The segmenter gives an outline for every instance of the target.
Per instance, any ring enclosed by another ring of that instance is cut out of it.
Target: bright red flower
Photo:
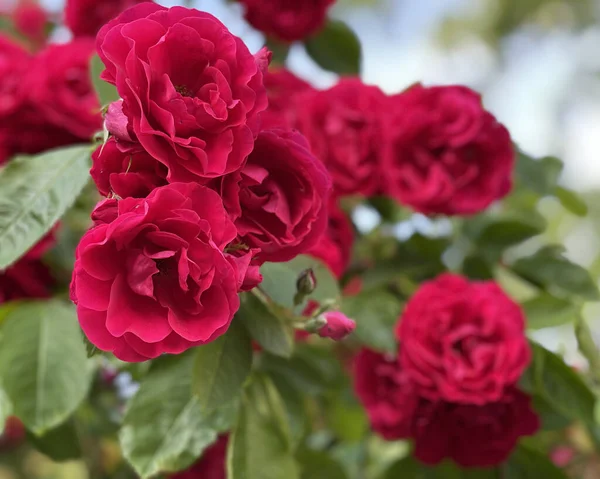
[[[152,3],[142,3],[128,10],[100,30],[97,39],[97,50],[107,69],[102,74],[103,79],[115,85],[123,101],[122,110],[128,122],[127,129],[121,127],[111,133],[121,140],[136,140],[153,157],[168,167],[168,182],[191,181],[206,183],[211,179],[238,170],[252,150],[255,135],[258,129],[258,116],[268,105],[262,70],[267,68],[270,55],[265,48],[254,57],[240,38],[231,34],[221,22],[210,14],[180,7],[168,9]],[[111,123],[112,111],[107,114],[107,124]]]
[[[264,81],[267,90],[268,102],[268,109],[261,114],[261,129],[283,128],[285,129],[294,127],[297,123],[298,107],[295,102],[297,97],[303,93],[314,91],[314,89],[310,84],[299,78],[287,69],[274,69],[265,74]]]
[[[468,88],[461,86],[425,87],[418,85],[387,100],[387,110],[391,113],[386,120],[386,151],[383,162],[382,179],[385,192],[400,202],[426,214],[467,215],[477,213],[488,207],[492,202],[505,196],[511,188],[515,154],[509,133],[492,115],[483,108],[480,96]]]
[[[65,21],[67,25],[73,33],[75,37],[85,36],[90,37],[95,37],[99,30],[108,22],[130,7],[136,4],[153,0],[67,0],[65,11]]]
[[[525,334],[525,320],[521,307],[508,297],[495,282],[469,282],[466,278],[452,274],[443,274],[434,280],[423,284],[407,305],[398,325],[397,332],[401,345],[400,360],[402,367],[418,387],[420,394],[431,400],[443,400],[461,403],[484,404],[498,400],[502,397],[507,386],[514,385],[530,362],[531,353]]]
[[[245,18],[252,26],[266,35],[274,37],[284,41],[290,42],[301,40],[318,31],[324,26],[328,9],[336,0],[239,0],[245,6]]]
[[[235,239],[237,231],[223,207],[221,198],[212,190],[196,184],[175,183],[153,190],[146,199],[106,200],[98,205],[93,215],[96,226],[86,233],[78,246],[72,284],[72,299],[76,303],[80,325],[92,343],[102,350],[111,351],[121,360],[133,362],[154,358],[164,353],[178,354],[192,347],[213,341],[226,332],[239,306],[238,291],[243,280],[235,261],[223,251]]]

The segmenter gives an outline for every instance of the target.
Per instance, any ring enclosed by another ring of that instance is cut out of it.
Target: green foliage
[[[326,70],[343,75],[359,75],[361,67],[361,45],[359,40],[356,35],[344,22],[336,20],[329,20],[323,29],[314,36],[306,40],[304,44],[307,52],[314,61],[321,67]]]
[[[4,430],[6,420],[12,413],[12,405],[6,393],[0,385],[0,430]]]
[[[228,430],[232,420],[235,409],[229,405],[210,412],[204,411],[199,399],[192,392],[192,379],[195,357],[192,351],[179,356],[162,358],[155,361],[149,373],[143,380],[139,390],[130,402],[127,409],[119,436],[124,456],[143,479],[151,477],[162,471],[176,471],[187,468],[199,457],[203,450],[209,446],[216,440],[218,432]]]
[[[30,435],[28,439],[38,451],[44,454],[56,462],[68,461],[80,458],[82,454],[81,446],[74,421],[70,420],[57,428],[49,431],[39,438],[34,435]]]
[[[250,339],[243,325],[235,319],[227,333],[215,341],[197,348],[193,373],[193,390],[200,404],[205,411],[210,411],[218,408],[233,401],[238,397],[244,383],[250,372],[252,364],[252,348]]]
[[[561,325],[572,321],[578,313],[578,307],[569,300],[557,297],[542,291],[539,295],[524,302],[522,306],[527,319],[527,327],[532,330]]]
[[[120,98],[115,86],[106,82],[100,78],[100,75],[104,69],[104,65],[99,56],[96,54],[92,56],[90,63],[90,73],[93,87],[97,94],[100,105],[105,106],[120,99]]]
[[[24,156],[15,158],[6,166],[0,170],[0,269],[4,269],[18,259],[49,231],[73,203],[89,179],[89,165],[90,151],[89,146],[76,146],[68,148],[53,150],[32,157]]]
[[[300,464],[301,472],[300,479],[348,479],[344,468],[338,462],[325,452],[303,449],[297,455],[297,459]]]
[[[498,475],[497,471],[492,469],[487,470],[481,469],[463,469],[448,461],[434,467],[426,466],[422,464],[412,456],[408,456],[392,465],[385,474],[382,479],[398,479],[402,478],[419,479],[497,479]]]
[[[76,318],[74,307],[57,300],[51,301],[25,303],[10,312],[2,327],[0,339],[0,378],[3,388],[13,407],[13,414],[20,418],[29,430],[38,435],[42,435],[64,422],[75,410],[87,394],[92,374],[92,368],[87,359]]]
[[[523,479],[538,478],[551,479],[567,479],[567,475],[553,464],[550,460],[547,455],[535,450],[524,446],[519,446],[513,453],[507,462],[502,468],[502,477],[506,477],[512,479]]]
[[[228,479],[299,479],[299,470],[293,456],[293,449],[288,426],[285,417],[284,405],[276,389],[267,377],[260,375],[255,375],[243,393],[239,416],[230,438],[227,461]]]

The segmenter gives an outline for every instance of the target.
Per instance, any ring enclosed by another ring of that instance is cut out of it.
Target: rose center
[[[177,85],[176,87],[175,85],[175,90],[181,95],[185,97],[193,97],[193,95],[192,93],[187,86],[183,85]]]

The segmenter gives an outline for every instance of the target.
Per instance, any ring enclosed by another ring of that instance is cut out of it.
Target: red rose
[[[214,191],[196,184],[175,183],[155,189],[146,199],[106,200],[98,205],[93,215],[96,225],[84,235],[77,249],[72,285],[72,298],[76,304],[81,327],[92,343],[102,350],[111,351],[121,360],[133,362],[154,358],[164,353],[178,354],[192,347],[212,341],[226,332],[239,305],[238,290],[240,279],[234,262],[224,254],[225,247],[236,238],[236,230],[223,207],[221,199]]]
[[[264,77],[264,83],[267,90],[268,102],[268,109],[261,114],[261,126],[264,129],[281,128],[289,128],[294,126],[297,122],[298,107],[294,103],[299,94],[315,90],[310,84],[299,78],[286,69],[278,69],[267,72]]]
[[[13,19],[16,29],[26,37],[36,46],[42,45],[46,40],[47,34],[48,16],[45,10],[35,2],[30,0],[22,0],[13,12]]]
[[[260,133],[246,164],[241,170],[223,179],[221,189],[225,205],[235,221],[241,241],[251,247],[261,249],[260,261],[287,261],[309,250],[323,234],[327,225],[327,199],[330,193],[330,178],[324,167],[310,152],[303,136],[296,132],[271,130]]]
[[[381,121],[385,96],[378,87],[365,85],[358,78],[343,79],[334,87],[325,91],[316,91],[300,96],[297,100],[297,127],[307,138],[316,157],[323,161],[332,175],[335,195],[349,195],[360,194],[366,196],[372,195],[379,186],[379,174],[381,170],[382,146],[385,142],[381,133],[382,129]]]
[[[421,395],[432,400],[441,399],[454,402],[480,404],[500,400],[507,385],[513,385],[530,362],[531,354],[524,331],[525,323],[522,309],[513,301],[493,282],[470,282],[458,275],[444,274],[434,280],[423,284],[407,305],[397,330],[402,346],[400,356],[401,364],[418,387]]]
[[[239,0],[245,6],[245,18],[253,27],[262,32],[267,36],[272,36],[284,41],[291,42],[303,39],[320,30],[324,25],[329,7],[336,1],[334,0]]]
[[[263,49],[255,58],[238,37],[232,35],[222,23],[210,14],[180,7],[168,9],[151,3],[143,3],[131,8],[102,28],[98,35],[97,44],[99,54],[106,66],[101,78],[115,85],[123,100],[122,110],[128,121],[128,128],[147,152],[168,167],[168,182],[197,181],[205,183],[210,179],[239,169],[252,149],[258,122],[258,114],[266,108],[267,100],[262,71],[268,63],[268,53]],[[123,128],[110,132],[118,137],[123,134]],[[107,121],[111,121],[112,112],[108,112]]]
[[[511,177],[515,156],[509,133],[482,105],[480,95],[464,86],[426,87],[419,85],[389,99],[387,109],[392,113],[387,119],[387,137],[382,176],[385,192],[400,202],[426,214],[473,214],[482,211],[494,201],[506,195],[511,188]]]
[[[14,416],[9,416],[6,420],[4,430],[0,434],[0,452],[11,450],[17,447],[25,440],[26,434],[26,430],[21,420]]]
[[[205,450],[199,461],[187,470],[169,476],[169,479],[226,479],[226,463],[225,463],[228,440],[228,436],[221,436],[214,445]]]
[[[18,109],[21,105],[24,99],[23,92],[21,88],[22,77],[29,67],[31,57],[26,50],[6,36],[0,34],[0,122],[5,121],[7,117]]]
[[[410,380],[395,358],[363,348],[356,356],[354,366],[354,381],[356,393],[366,410],[373,430],[388,440],[393,440],[407,438],[411,436],[413,419],[420,401]]]
[[[330,202],[329,209],[328,225],[325,233],[315,245],[308,253],[309,254],[323,261],[337,278],[341,278],[350,263],[354,238],[354,233],[352,224],[344,212],[334,202]]]
[[[319,329],[318,333],[320,337],[333,339],[335,341],[339,341],[344,339],[354,331],[356,327],[356,323],[341,312],[337,311],[330,311],[323,314],[322,317],[326,320],[326,324]]]
[[[65,11],[65,23],[76,37],[83,36],[95,37],[102,26],[128,8],[138,3],[146,2],[150,0],[67,0]]]
[[[89,62],[94,50],[93,40],[81,39],[62,45],[51,45],[35,56],[23,81],[30,105],[34,111],[31,115],[37,115],[42,122],[65,131],[82,140],[89,141],[96,131],[102,129],[102,119],[99,112],[100,106],[91,82],[89,70]]]
[[[26,298],[46,298],[50,296],[52,288],[55,282],[48,267],[41,260],[42,256],[55,244],[55,228],[43,238],[22,257],[16,262],[5,270],[0,272],[0,304],[8,301]]]
[[[105,144],[98,147],[92,156],[93,165],[90,173],[100,193],[104,196],[116,195],[122,198],[131,197],[145,197],[155,188],[166,184],[166,168],[162,163],[158,162],[135,144],[123,142],[117,142],[114,138],[110,138]]]
[[[415,456],[424,463],[434,465],[449,457],[463,467],[491,467],[503,462],[507,459],[521,437],[535,434],[540,426],[538,415],[531,409],[529,396],[514,388],[508,388],[498,401],[481,405],[463,405],[444,402],[432,403],[422,403],[414,426]]]

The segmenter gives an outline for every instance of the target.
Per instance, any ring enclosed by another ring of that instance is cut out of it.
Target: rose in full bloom
[[[424,403],[420,406],[417,418],[414,423],[415,456],[424,463],[434,465],[446,458],[451,459],[463,467],[490,467],[505,462],[521,437],[535,434],[539,428],[540,424],[538,416],[531,408],[530,397],[515,388],[509,387],[497,401],[478,406],[470,404],[459,404],[444,402]]]
[[[525,322],[521,307],[508,297],[495,282],[469,282],[466,278],[452,274],[443,274],[434,280],[424,283],[408,303],[398,326],[397,333],[401,343],[400,359],[402,366],[419,388],[420,395],[432,400],[441,399],[452,402],[482,404],[499,400],[503,396],[506,386],[515,384],[531,360],[531,352],[524,332]]]
[[[324,25],[329,7],[336,1],[334,0],[240,0],[245,9],[245,18],[252,26],[269,37],[271,36],[284,41],[291,42],[303,39],[320,30]]]
[[[23,48],[7,36],[0,34],[0,131],[2,130],[9,115],[13,113],[21,106],[24,99],[24,92],[21,88],[21,84],[24,73],[27,71],[31,58],[30,54]]]
[[[51,294],[51,290],[55,283],[55,281],[49,269],[42,261],[42,256],[55,245],[55,234],[56,228],[55,228],[43,238],[21,258],[16,262],[3,271],[0,271],[0,304],[8,301],[27,298],[48,298]]]
[[[239,305],[238,290],[243,280],[235,262],[224,253],[225,249],[236,237],[236,229],[223,207],[221,198],[209,188],[190,183],[176,183],[153,190],[146,199],[103,200],[92,215],[96,225],[84,235],[77,249],[71,291],[72,300],[76,303],[80,325],[91,342],[101,350],[111,351],[121,360],[132,362],[154,358],[164,353],[178,354],[192,347],[210,342],[226,332]]]
[[[315,245],[308,253],[324,262],[335,276],[340,279],[350,263],[354,238],[354,233],[352,224],[346,215],[335,202],[330,202],[329,209],[328,224],[325,233]]]
[[[36,2],[32,0],[21,0],[14,10],[12,14],[14,24],[17,30],[33,43],[33,45],[37,47],[41,46],[46,40],[47,33],[46,29],[49,19],[46,11]]]
[[[211,179],[238,170],[252,150],[258,127],[258,114],[268,106],[262,71],[268,66],[270,54],[264,49],[253,57],[241,39],[231,34],[221,22],[210,14],[180,7],[168,9],[152,3],[142,3],[131,8],[102,28],[97,36],[97,50],[107,69],[101,74],[103,79],[115,85],[123,101],[122,110],[128,122],[127,132],[131,132],[136,138],[122,138],[125,129],[109,131],[119,139],[136,140],[153,157],[168,167],[168,182],[191,181],[206,183]],[[113,112],[109,111],[106,119],[110,123]]]
[[[240,171],[222,179],[219,188],[226,207],[234,219],[242,243],[260,250],[259,261],[287,261],[309,250],[323,234],[327,225],[327,202],[331,187],[329,175],[324,167],[311,153],[304,137],[296,132],[277,130],[262,131],[257,138],[253,151],[244,167]]]
[[[169,476],[169,479],[226,479],[226,453],[228,440],[228,436],[220,436],[216,443],[204,451],[201,457],[193,466],[186,470]]]
[[[382,132],[382,119],[385,113],[386,97],[378,87],[365,85],[359,78],[342,79],[335,87],[325,91],[315,91],[299,96],[297,100],[297,127],[307,138],[316,157],[325,163],[332,176],[335,195],[351,195],[358,194],[366,196],[373,195],[379,186],[384,139]]]
[[[301,94],[315,90],[310,84],[299,78],[287,69],[284,68],[271,70],[264,75],[264,83],[267,89],[268,103],[268,109],[261,114],[261,129],[284,128],[293,128],[297,123],[297,119],[299,106],[296,105],[296,99]]]
[[[321,316],[326,320],[326,324],[319,329],[318,333],[320,337],[333,339],[335,341],[339,341],[345,338],[353,332],[356,327],[356,323],[341,312],[337,311],[328,311]]]
[[[100,113],[100,106],[90,78],[89,67],[90,58],[94,52],[94,42],[89,39],[79,39],[63,45],[50,45],[35,56],[23,80],[24,88],[27,92],[30,114],[35,115],[46,124],[66,132],[83,141],[89,141],[96,131],[102,129],[102,119]]]
[[[166,167],[148,155],[145,151],[135,144],[123,142],[117,142],[114,138],[110,138],[104,145],[99,146],[92,156],[93,165],[90,173],[100,193],[104,196],[116,195],[122,198],[131,197],[145,197],[155,188],[166,184]]]
[[[464,86],[425,87],[418,85],[388,100],[387,109],[391,114],[386,121],[386,150],[383,162],[382,179],[385,193],[424,214],[466,215],[480,212],[510,191],[515,156],[509,132],[493,116],[483,108],[480,95]]]
[[[396,358],[367,349],[362,349],[356,357],[354,364],[354,379],[355,391],[366,410],[372,429],[388,440],[396,440],[410,437],[412,433],[413,422],[420,400],[411,381],[406,373],[401,368]]]
[[[85,36],[94,38],[102,26],[128,8],[138,3],[146,2],[150,0],[68,0],[65,7],[65,23],[76,37]]]

